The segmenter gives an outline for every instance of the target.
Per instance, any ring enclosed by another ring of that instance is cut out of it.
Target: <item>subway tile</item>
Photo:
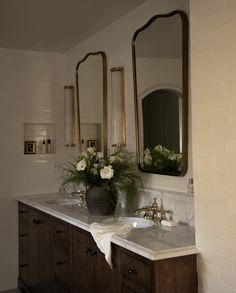
[[[230,258],[225,257],[221,255],[211,252],[211,250],[208,250],[203,247],[201,247],[200,253],[197,258],[203,262],[213,265],[220,268],[221,270],[225,270],[231,272],[232,272],[233,264],[233,260]]]
[[[224,285],[231,287],[236,290],[236,274],[228,273],[230,272],[226,271],[222,270],[221,272],[220,270],[220,282]]]

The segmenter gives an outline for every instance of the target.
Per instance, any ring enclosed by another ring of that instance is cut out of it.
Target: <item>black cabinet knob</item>
[[[29,266],[27,264],[23,264],[18,266],[21,268],[23,268]]]
[[[134,269],[128,269],[128,274],[131,275],[137,275],[137,271]]]
[[[97,256],[97,251],[92,251],[91,249],[90,255],[93,256]]]
[[[33,219],[33,223],[36,225],[42,224],[44,222],[42,220],[38,219]]]
[[[56,230],[56,234],[62,234],[63,232],[64,231],[58,230]]]
[[[58,266],[60,266],[66,263],[66,261],[62,262],[63,261],[57,261],[56,264]]]
[[[86,247],[85,249],[85,253],[87,253],[91,252],[91,248]]]

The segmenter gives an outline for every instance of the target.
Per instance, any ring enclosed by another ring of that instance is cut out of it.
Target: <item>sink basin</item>
[[[126,225],[131,225],[135,228],[146,228],[150,227],[154,225],[154,222],[152,220],[136,217],[121,217],[116,220],[113,218],[111,218],[104,220],[104,223],[113,223],[115,222]]]
[[[59,198],[61,199],[49,200],[46,202],[50,204],[55,204],[70,205],[77,204],[81,203],[81,200],[80,199],[70,198]]]

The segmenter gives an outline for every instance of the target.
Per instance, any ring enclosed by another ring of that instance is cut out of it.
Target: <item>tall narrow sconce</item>
[[[110,69],[111,71],[111,85],[112,97],[111,106],[112,108],[111,113],[112,127],[111,131],[112,135],[112,145],[115,146],[125,146],[126,144],[126,134],[125,111],[125,106],[124,83],[124,68],[122,67],[114,67]]]
[[[66,147],[71,146],[75,146],[75,107],[74,102],[75,104],[74,91],[74,86],[70,85],[66,85],[65,87],[64,85],[64,99],[65,119],[65,145]]]

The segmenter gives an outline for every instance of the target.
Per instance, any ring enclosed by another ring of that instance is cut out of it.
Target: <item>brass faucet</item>
[[[154,198],[154,201],[152,205],[151,206],[147,206],[143,207],[140,208],[135,211],[135,215],[140,215],[140,213],[144,212],[143,217],[144,218],[155,220],[159,220],[160,221],[166,219],[166,214],[169,213],[170,215],[171,211],[170,210],[166,210],[164,209],[162,199],[161,202],[160,208],[157,202],[157,198]]]

